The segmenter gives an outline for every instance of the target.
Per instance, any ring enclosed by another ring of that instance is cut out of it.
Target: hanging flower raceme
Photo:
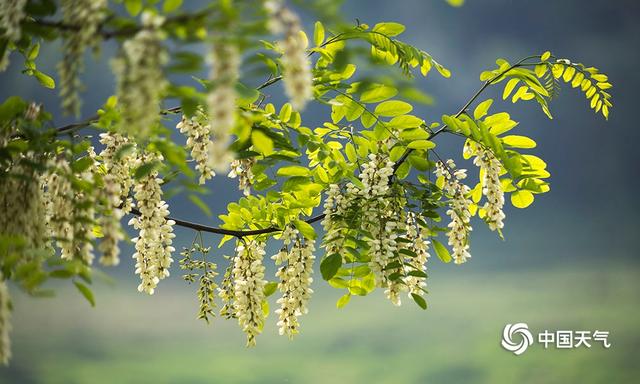
[[[247,158],[245,159],[234,160],[231,164],[231,169],[228,175],[229,178],[238,178],[238,188],[242,191],[245,196],[249,196],[251,193],[251,187],[253,184],[253,178],[252,167],[255,163],[255,158]]]
[[[280,280],[277,287],[283,296],[276,301],[281,307],[275,311],[279,316],[278,326],[280,335],[286,334],[290,339],[298,333],[299,325],[298,317],[308,312],[307,304],[313,292],[311,288],[314,256],[314,241],[301,239],[298,235],[298,231],[288,226],[283,232],[282,237],[284,246],[280,252],[272,257],[275,261],[276,265],[285,264],[277,270],[276,275]]]
[[[247,337],[247,346],[255,346],[256,342],[256,336],[261,333],[265,319],[265,314],[263,308],[263,303],[265,298],[264,289],[266,282],[264,278],[265,268],[263,264],[263,258],[265,254],[264,244],[256,240],[244,240],[237,243],[233,269],[234,283],[234,297],[233,304],[236,317],[240,326]]]
[[[48,205],[48,220],[50,224],[52,233],[61,252],[61,257],[69,260],[73,258],[73,236],[74,234],[72,221],[74,213],[73,203],[75,194],[70,180],[71,170],[69,164],[65,158],[61,157],[54,162],[54,169],[50,174],[47,181],[47,192],[51,201]]]
[[[146,12],[142,16],[143,28],[131,39],[124,42],[121,54],[112,61],[112,66],[117,79],[116,93],[118,98],[118,102],[122,109],[122,120],[120,126],[120,130],[138,138],[146,138],[153,126],[160,120],[160,104],[162,96],[167,84],[162,68],[168,61],[168,56],[162,44],[164,33],[160,28],[165,21],[162,17]]]
[[[100,221],[103,236],[98,247],[102,254],[100,260],[101,265],[110,266],[115,266],[119,264],[119,250],[118,242],[124,238],[121,228],[120,221],[123,215],[122,211],[119,207],[120,201],[120,190],[119,185],[116,181],[114,175],[107,173],[104,177],[104,184],[103,195],[104,207]]]
[[[132,256],[136,260],[135,273],[140,275],[141,283],[138,287],[138,291],[153,294],[158,282],[169,275],[169,268],[172,262],[171,253],[175,250],[172,244],[174,236],[173,229],[174,221],[167,219],[169,213],[167,204],[162,199],[162,192],[161,185],[163,180],[158,177],[158,172],[155,170],[135,181],[134,189],[135,197],[140,216],[130,219],[129,224],[139,231],[138,237],[134,238],[136,252]],[[162,160],[160,155],[152,153],[143,153],[138,160],[139,165]]]
[[[7,284],[1,271],[0,272],[0,364],[8,365],[11,355],[11,342],[10,338],[11,326],[11,300]]]
[[[21,237],[25,242],[27,248],[34,249],[46,247],[47,237],[45,203],[43,199],[43,192],[40,178],[30,166],[22,164],[22,161],[33,161],[30,153],[7,169],[0,179],[0,205],[3,211],[0,217],[0,234]]]
[[[112,132],[100,133],[100,142],[106,146],[100,153],[105,169],[105,173],[111,176],[111,180],[114,184],[114,193],[117,193],[117,202],[115,205],[125,214],[130,212],[133,204],[131,199],[129,193],[133,184],[133,179],[131,175],[136,162],[136,145],[126,136]]]
[[[79,116],[81,103],[79,96],[81,85],[79,77],[83,70],[83,54],[87,48],[95,45],[97,38],[96,33],[104,16],[104,10],[107,0],[64,0],[62,4],[63,22],[70,25],[77,25],[79,29],[69,32],[65,37],[63,47],[63,59],[58,66],[60,77],[60,90],[64,112]]]
[[[237,46],[224,39],[219,39],[213,44],[211,52],[212,69],[210,75],[210,80],[212,84],[212,89],[208,96],[209,123],[213,141],[209,147],[210,165],[215,171],[224,172],[228,169],[233,156],[228,147],[230,143],[232,131],[235,125],[236,97],[235,86],[239,76],[240,57]]]
[[[196,115],[191,117],[183,116],[180,122],[177,124],[176,128],[187,137],[186,146],[190,151],[191,156],[196,163],[195,169],[200,173],[199,184],[204,184],[209,179],[215,176],[210,158],[213,144],[211,140],[211,125],[203,123],[201,113],[196,113]]]
[[[0,29],[4,31],[0,36],[0,39],[5,39],[9,42],[14,43],[18,41],[22,36],[20,24],[25,16],[25,5],[27,4],[27,0],[0,0]],[[9,49],[5,49],[2,56],[0,59],[0,71],[4,71],[9,63]]]
[[[449,229],[448,234],[448,243],[452,248],[452,256],[456,264],[464,263],[471,256],[468,251],[469,247],[468,240],[469,234],[472,229],[470,222],[471,214],[469,208],[472,203],[468,196],[470,191],[469,187],[461,182],[466,176],[466,170],[462,169],[456,169],[454,161],[450,159],[446,161],[446,165],[442,162],[437,162],[435,173],[438,177],[442,177],[444,182],[442,189],[450,197],[448,213],[452,221],[448,225]]]
[[[423,218],[418,216],[413,212],[407,213],[406,228],[406,237],[409,242],[405,246],[416,255],[413,257],[409,257],[404,260],[405,264],[405,283],[408,290],[409,294],[413,294],[423,296],[426,285],[426,277],[419,274],[426,272],[426,264],[430,254],[428,253],[429,249],[428,230],[422,226],[418,224],[418,220],[424,222]]]
[[[481,169],[481,175],[482,191],[488,200],[483,207],[485,214],[484,219],[492,231],[499,230],[504,227],[503,221],[505,217],[503,210],[504,202],[504,192],[500,181],[501,163],[490,150],[481,147],[477,149],[476,156],[473,163]]]
[[[283,49],[282,64],[283,79],[286,93],[295,109],[300,110],[304,109],[307,102],[313,98],[313,76],[311,70],[311,63],[308,57],[306,50],[308,42],[303,33],[300,21],[298,16],[288,8],[283,5],[281,1],[274,0],[265,2],[265,7],[270,16],[269,27],[273,33],[284,33],[283,41],[278,42]]]

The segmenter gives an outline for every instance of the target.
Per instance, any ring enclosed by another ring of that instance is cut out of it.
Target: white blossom
[[[451,221],[448,225],[448,243],[452,248],[452,256],[456,264],[464,263],[470,257],[468,239],[469,233],[472,229],[470,222],[471,215],[469,208],[472,203],[468,196],[470,191],[469,187],[461,182],[466,176],[466,170],[460,169],[456,169],[453,160],[449,159],[446,164],[438,161],[435,172],[438,177],[442,177],[444,180],[443,190],[450,196],[449,207],[447,213],[450,217]]]
[[[213,141],[209,148],[210,164],[213,169],[220,172],[226,172],[233,157],[228,148],[231,140],[231,134],[235,125],[236,95],[235,86],[239,76],[240,57],[237,46],[225,40],[219,40],[212,46],[211,55],[212,66],[210,77],[213,87],[207,98],[208,103],[209,121]]]
[[[74,214],[74,210],[73,203],[75,194],[69,178],[71,174],[71,169],[66,159],[62,158],[57,159],[54,165],[55,169],[49,176],[47,182],[47,191],[52,203],[48,204],[49,209],[48,218],[51,228],[51,232],[56,239],[56,246],[61,250],[61,258],[71,260],[73,257],[73,236],[74,234],[72,221]]]
[[[199,184],[204,184],[207,180],[212,178],[215,174],[210,156],[213,149],[213,144],[211,138],[211,125],[202,123],[199,115],[189,117],[183,116],[181,120],[177,125],[176,128],[187,137],[186,146],[189,151],[190,149],[191,156],[196,163],[195,169],[200,173]]]
[[[285,246],[280,252],[271,258],[275,260],[276,265],[285,264],[277,270],[276,275],[280,280],[278,288],[282,295],[276,302],[281,306],[275,312],[279,317],[278,324],[280,336],[285,334],[291,339],[298,333],[299,325],[298,317],[308,312],[307,304],[313,292],[311,288],[314,256],[314,240],[302,240],[298,235],[297,230],[287,227],[283,232],[282,239]]]
[[[228,175],[229,178],[234,178],[238,177],[238,186],[239,190],[242,190],[244,195],[248,197],[251,193],[251,187],[253,184],[253,180],[254,176],[252,172],[252,167],[255,163],[255,159],[251,158],[235,160],[231,163],[231,169]]]
[[[234,284],[234,299],[233,304],[236,317],[241,328],[247,337],[247,346],[256,346],[256,336],[261,333],[265,319],[265,314],[263,308],[263,303],[265,299],[264,288],[266,282],[264,278],[265,268],[263,264],[263,258],[265,254],[264,244],[255,240],[250,241],[240,241],[236,247],[236,256],[234,260],[233,275],[235,279]]]
[[[0,29],[5,30],[0,36],[1,38],[13,43],[17,42],[22,36],[20,24],[25,16],[24,8],[27,3],[27,0],[0,0]],[[9,63],[9,58],[10,50],[6,48],[1,58],[0,56],[0,72],[5,70]]]
[[[112,132],[100,133],[100,142],[106,146],[100,153],[106,173],[110,176],[114,185],[113,193],[117,193],[117,200],[115,205],[125,214],[130,212],[133,205],[132,199],[128,196],[133,184],[133,179],[131,175],[136,161],[136,148],[135,143],[126,136]]]
[[[122,211],[119,207],[120,201],[120,192],[118,183],[115,180],[115,176],[111,174],[106,174],[104,178],[104,194],[105,208],[101,217],[100,222],[103,236],[98,248],[101,253],[100,264],[107,266],[115,266],[119,264],[119,250],[118,242],[124,238],[121,227],[120,222],[123,215]]]
[[[162,199],[162,192],[161,185],[163,180],[158,177],[158,172],[154,171],[136,181],[134,187],[135,197],[140,215],[131,219],[129,224],[139,231],[139,235],[134,239],[136,251],[132,257],[136,260],[135,273],[140,275],[141,283],[138,287],[138,291],[153,294],[159,281],[169,276],[169,268],[173,260],[170,255],[175,249],[172,245],[174,236],[173,229],[174,221],[166,218],[169,214],[168,205]],[[139,164],[162,160],[161,156],[153,153],[144,153],[138,160]]]
[[[168,62],[168,55],[161,42],[164,36],[160,28],[164,21],[162,17],[146,12],[142,16],[143,28],[132,38],[123,43],[121,54],[111,62],[117,81],[116,94],[118,98],[118,103],[122,109],[122,120],[119,131],[128,133],[132,136],[145,139],[159,119],[161,97],[167,84],[161,67]]]
[[[423,277],[410,275],[410,271],[415,271],[426,272],[426,264],[430,256],[429,249],[428,230],[417,223],[417,218],[423,219],[412,212],[407,213],[406,230],[406,238],[411,242],[407,244],[409,249],[415,253],[416,257],[408,257],[405,261],[405,283],[407,287],[409,295],[414,294],[423,296],[426,285],[426,279]]]
[[[492,231],[499,230],[504,227],[503,221],[505,217],[503,210],[504,202],[504,192],[500,181],[501,163],[490,150],[483,148],[478,148],[474,162],[476,166],[480,167],[482,176],[481,180],[483,196],[486,196],[487,200],[483,207],[485,214],[485,220]]]
[[[4,175],[0,179],[0,206],[2,210],[0,217],[0,234],[21,237],[29,249],[45,248],[47,240],[45,202],[43,198],[43,191],[40,177],[33,170],[31,166],[23,164],[22,161],[34,161],[31,154],[27,154],[6,170]]]
[[[307,44],[307,40],[303,35],[301,24],[298,16],[288,8],[283,5],[281,1],[273,0],[265,2],[265,8],[270,15],[269,26],[273,33],[284,33],[283,40],[278,43],[282,47],[283,53],[282,59],[283,73],[283,79],[286,93],[295,109],[300,110],[304,109],[307,102],[313,98],[313,76],[311,70],[311,63],[306,52]]]
[[[66,34],[63,46],[63,59],[58,66],[60,77],[60,91],[63,107],[66,113],[79,115],[81,102],[79,95],[81,87],[80,75],[83,71],[83,55],[87,47],[94,45],[99,38],[96,33],[104,15],[103,10],[107,2],[106,0],[63,0],[62,4],[63,22],[79,26],[79,28]]]
[[[11,299],[7,284],[1,271],[0,272],[0,363],[7,365],[12,356],[11,351],[11,344],[10,333],[12,328],[11,323]]]

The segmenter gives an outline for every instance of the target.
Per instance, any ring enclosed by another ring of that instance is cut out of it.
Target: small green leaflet
[[[316,237],[316,233],[314,229],[311,225],[304,221],[300,220],[296,220],[292,222],[294,225],[306,239],[314,240]]]
[[[342,258],[340,254],[335,253],[335,254],[330,255],[323,260],[322,261],[320,267],[321,273],[324,280],[330,280],[337,272],[342,265]]]
[[[78,290],[85,298],[91,305],[93,307],[95,307],[95,300],[92,291],[87,286],[80,282],[74,280],[74,284]]]
[[[438,257],[442,262],[447,263],[451,262],[452,259],[450,254],[447,248],[440,242],[438,240],[432,239],[433,246],[436,253]]]

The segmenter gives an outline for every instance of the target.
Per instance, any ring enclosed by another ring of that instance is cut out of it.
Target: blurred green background
[[[462,266],[444,265],[432,258],[429,268],[429,309],[423,312],[407,299],[401,308],[395,308],[379,294],[354,300],[341,311],[334,307],[339,293],[325,286],[318,274],[309,314],[302,319],[302,333],[292,342],[278,335],[272,314],[255,349],[244,348],[244,337],[234,322],[217,319],[211,327],[196,319],[195,288],[182,282],[176,267],[151,298],[137,293],[129,247],[124,248],[120,267],[105,271],[113,277],[113,283],[97,278],[94,287],[98,306],[92,309],[69,284],[59,284],[57,298],[35,300],[15,292],[14,357],[10,367],[0,369],[0,383],[512,383],[571,383],[634,382],[638,376],[640,271],[637,247],[639,203],[636,192],[640,186],[636,95],[639,88],[640,4],[635,0],[550,1],[468,0],[463,8],[451,8],[443,0],[352,0],[345,3],[345,19],[366,22],[397,21],[408,25],[403,39],[426,50],[453,71],[453,78],[419,80],[423,89],[436,97],[436,104],[416,110],[429,122],[458,109],[479,86],[478,74],[500,56],[513,60],[549,49],[557,55],[598,67],[611,77],[614,107],[609,123],[590,112],[582,94],[565,87],[553,105],[554,121],[548,121],[535,105],[496,104],[493,108],[503,108],[521,123],[520,132],[538,140],[537,153],[550,164],[552,191],[524,212],[508,208],[504,243],[480,225],[473,229],[473,260]],[[545,350],[536,344],[519,357],[502,349],[499,342],[505,323],[527,322],[532,330],[609,330],[612,347],[570,350]],[[107,45],[100,59],[91,59],[85,79],[88,89],[83,116],[90,116],[113,90],[107,60],[114,52],[114,44]],[[20,61],[16,57],[11,68],[1,75],[0,99],[16,94],[43,102],[48,110],[57,111],[56,93],[40,89],[34,80],[20,76]],[[225,204],[240,197],[233,182],[214,180],[208,200],[214,212],[223,212]],[[214,224],[218,223],[178,196],[169,202],[176,216]],[[41,67],[53,73],[59,56],[59,46],[43,47]],[[460,153],[462,143],[454,138],[439,141],[440,154]],[[327,111],[313,108],[302,116],[310,127],[320,124]],[[178,229],[179,245],[190,243],[193,234]],[[500,89],[488,91],[487,96],[499,99]],[[71,121],[55,116],[57,125]]]

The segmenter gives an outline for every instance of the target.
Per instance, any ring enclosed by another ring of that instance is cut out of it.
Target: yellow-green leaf
[[[262,132],[262,131],[254,129],[251,134],[251,138],[255,149],[265,155],[270,155],[273,151],[274,147],[272,139]]]
[[[432,142],[428,140],[415,140],[408,144],[407,147],[413,149],[431,149],[435,147],[435,143]]]
[[[511,202],[514,207],[519,208],[525,208],[532,204],[534,200],[534,196],[531,192],[524,190],[519,190],[511,193]]]
[[[478,105],[475,109],[473,115],[474,113],[474,119],[478,120],[486,115],[489,109],[493,102],[493,99],[488,99],[478,104]]]
[[[375,114],[381,116],[387,116],[392,117],[401,115],[409,113],[413,108],[410,104],[402,101],[396,100],[391,100],[380,103],[375,109]]]
[[[288,166],[282,167],[277,171],[277,175],[280,176],[290,177],[297,176],[309,176],[310,172],[308,168],[302,166],[292,165],[293,166]]]
[[[325,36],[325,32],[324,27],[320,21],[315,22],[314,33],[314,44],[317,46],[321,46],[324,41]]]
[[[336,306],[338,309],[342,308],[348,304],[350,300],[352,294],[348,293],[344,295],[336,302]]]
[[[311,240],[315,240],[316,236],[316,233],[314,229],[311,225],[304,221],[300,220],[296,220],[292,222],[294,225],[303,236],[307,239]]]
[[[528,137],[524,136],[516,135],[508,135],[501,138],[504,145],[515,148],[521,148],[528,149],[536,147],[536,142],[532,139]]]

